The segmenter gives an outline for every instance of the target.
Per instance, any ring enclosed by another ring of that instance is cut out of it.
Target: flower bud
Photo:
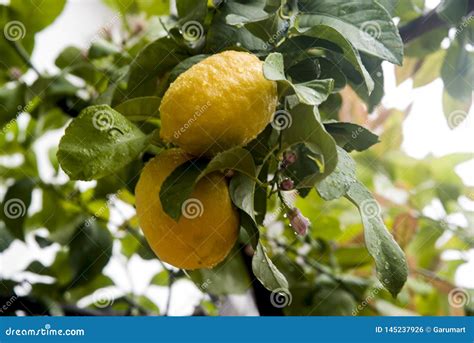
[[[18,80],[22,76],[22,72],[19,68],[15,67],[13,67],[9,69],[8,73],[11,80]]]
[[[283,155],[283,159],[281,165],[282,169],[286,168],[296,162],[297,158],[296,154],[292,151],[285,151]]]
[[[310,225],[310,221],[305,217],[302,215],[301,211],[297,208],[293,208],[288,214],[289,219],[290,221],[290,225],[297,234],[302,236],[306,235],[308,229]]]
[[[288,190],[292,190],[294,187],[294,183],[291,179],[287,178],[280,183],[279,189],[287,191]]]

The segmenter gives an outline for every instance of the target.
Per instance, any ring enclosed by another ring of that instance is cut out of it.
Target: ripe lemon
[[[223,175],[219,173],[213,173],[200,180],[188,200],[183,204],[182,215],[177,223],[163,211],[159,196],[160,189],[163,182],[172,171],[191,157],[179,149],[169,149],[147,163],[142,172],[135,191],[136,199],[136,208],[140,225],[150,246],[161,260],[183,269],[212,268],[225,258],[235,243],[238,235],[239,223],[237,212],[231,203],[227,183]]]
[[[171,85],[163,97],[160,107],[160,112],[162,124],[161,131],[161,136],[164,141],[173,143],[189,153],[198,156],[210,156],[233,147],[245,145],[257,136],[271,120],[278,101],[276,83],[265,79],[262,67],[263,63],[254,55],[246,52],[227,51],[211,56],[196,64],[179,76]]]

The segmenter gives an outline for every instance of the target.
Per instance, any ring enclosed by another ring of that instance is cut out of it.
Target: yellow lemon
[[[212,156],[221,151],[227,150],[232,147],[245,145],[257,136],[271,120],[278,101],[276,83],[265,79],[262,68],[263,64],[255,55],[246,52],[227,51],[211,56],[196,64],[179,76],[171,85],[164,95],[160,107],[160,112],[162,124],[161,131],[161,136],[164,141],[173,143],[192,155],[199,156]]]
[[[167,215],[162,208],[159,196],[162,183],[174,169],[189,159],[191,157],[179,149],[169,149],[147,163],[142,172],[135,191],[136,199],[136,208],[140,225],[150,246],[160,259],[179,268],[187,269],[212,268],[225,258],[235,243],[238,235],[239,223],[237,212],[231,202],[227,182],[222,173],[213,173],[200,180],[190,196],[182,206],[182,214],[178,222]]]

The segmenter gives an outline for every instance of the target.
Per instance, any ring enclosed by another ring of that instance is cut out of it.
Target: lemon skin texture
[[[182,215],[177,222],[165,213],[162,208],[159,196],[162,183],[173,170],[191,157],[179,149],[170,149],[162,153],[148,162],[143,169],[135,190],[136,200],[136,209],[140,225],[151,248],[161,260],[179,268],[192,270],[202,268],[212,268],[226,257],[238,238],[239,221],[236,209],[232,205],[226,180],[221,173],[212,173],[200,180],[188,200],[190,205],[183,207]]]
[[[170,86],[163,97],[160,107],[161,125],[161,138],[180,147],[187,152],[196,156],[213,156],[217,153],[236,146],[244,146],[258,135],[272,119],[278,100],[276,82],[265,79],[263,72],[263,63],[254,55],[246,52],[227,51],[211,56],[196,64],[179,76]]]

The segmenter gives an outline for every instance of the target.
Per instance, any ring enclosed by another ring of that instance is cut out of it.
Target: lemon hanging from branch
[[[207,58],[191,67],[174,81],[164,95],[160,108],[162,124],[161,131],[161,136],[165,141],[173,143],[192,155],[199,156],[212,156],[220,152],[236,146],[244,146],[258,135],[271,120],[278,101],[276,83],[265,79],[262,69],[263,63],[254,55],[244,52],[226,51]]]
[[[181,217],[177,222],[164,212],[160,200],[159,194],[163,182],[174,169],[188,160],[191,157],[179,149],[169,149],[147,163],[142,172],[135,191],[136,197],[136,208],[141,228],[150,246],[160,259],[177,267],[185,269],[212,268],[225,258],[237,240],[239,224],[237,212],[231,202],[226,179],[221,173],[211,173],[198,182],[191,195],[183,204]]]

